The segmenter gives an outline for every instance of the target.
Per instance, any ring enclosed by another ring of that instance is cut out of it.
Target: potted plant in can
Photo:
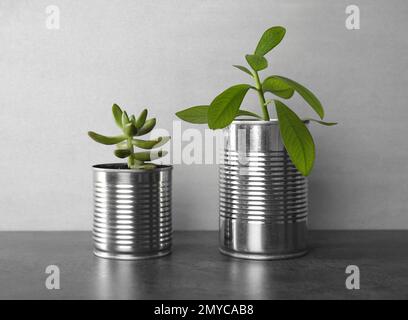
[[[151,140],[140,139],[139,137],[147,134],[156,126],[156,118],[147,119],[148,111],[144,109],[137,118],[133,115],[129,115],[117,105],[113,104],[112,111],[114,119],[121,132],[117,136],[106,136],[91,131],[87,133],[94,141],[106,145],[116,145],[115,156],[122,159],[127,158],[127,163],[114,163],[93,165],[94,207],[93,234],[95,256],[107,258],[131,260],[163,256],[170,253],[172,229],[171,210],[172,165],[158,165],[151,162],[166,155],[167,151],[155,149],[164,145],[171,137],[161,137]],[[145,149],[137,152],[135,148]]]
[[[220,93],[209,105],[194,106],[176,113],[179,118],[190,123],[207,124],[212,129],[224,129],[225,141],[219,175],[219,200],[220,252],[235,257],[253,259],[276,259],[300,256],[306,253],[308,203],[307,178],[312,169],[315,157],[315,145],[307,124],[312,121],[329,127],[337,123],[322,121],[324,114],[322,105],[316,96],[304,86],[289,78],[277,75],[269,76],[261,80],[259,72],[267,68],[269,63],[264,56],[280,43],[286,32],[285,28],[275,25],[264,32],[254,52],[245,56],[249,68],[239,65],[233,66],[246,73],[253,80],[253,84],[237,84]],[[280,99],[290,99],[296,91],[321,119],[302,119]],[[249,91],[254,91],[259,97],[261,115],[240,108],[244,98]],[[277,119],[271,119],[269,105],[274,104]],[[273,94],[275,98],[267,99],[266,94]]]

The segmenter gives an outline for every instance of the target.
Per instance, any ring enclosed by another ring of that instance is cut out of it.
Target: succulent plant
[[[234,67],[247,74],[253,79],[255,85],[245,84],[237,84],[220,93],[209,105],[202,105],[194,106],[176,113],[179,118],[190,123],[201,124],[208,124],[210,129],[222,129],[231,124],[236,118],[244,116],[266,121],[270,120],[268,105],[274,103],[283,142],[292,161],[298,170],[306,177],[311,172],[315,158],[315,147],[313,139],[305,123],[311,121],[328,126],[338,124],[334,122],[326,122],[314,119],[300,119],[298,115],[280,100],[274,98],[266,101],[265,94],[269,92],[282,99],[290,99],[296,91],[316,113],[322,120],[325,114],[321,103],[313,93],[298,82],[282,76],[274,75],[266,77],[262,82],[258,73],[268,67],[268,62],[264,56],[279,44],[284,37],[287,30],[279,25],[268,29],[264,32],[253,54],[248,54],[244,57],[250,68],[236,64]],[[249,89],[256,92],[259,98],[262,115],[241,109],[241,105]]]
[[[157,166],[149,161],[158,159],[166,155],[168,151],[160,150],[157,151],[152,149],[160,147],[170,140],[170,136],[160,137],[153,140],[144,140],[135,138],[146,134],[152,131],[156,124],[156,118],[147,119],[148,110],[144,109],[137,118],[133,115],[129,115],[116,104],[112,105],[112,111],[114,119],[118,127],[122,130],[122,134],[115,136],[107,136],[96,133],[90,130],[88,134],[94,141],[106,145],[116,145],[117,149],[114,151],[114,155],[122,159],[127,158],[127,162],[129,169],[153,169]],[[135,147],[150,151],[135,152]]]

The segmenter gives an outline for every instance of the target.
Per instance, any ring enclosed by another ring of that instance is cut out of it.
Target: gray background
[[[113,161],[112,149],[92,142],[85,134],[90,129],[108,134],[117,132],[110,115],[111,104],[115,102],[136,113],[147,105],[159,119],[159,127],[171,131],[176,111],[192,105],[209,103],[214,96],[230,85],[247,81],[247,76],[232,68],[231,64],[244,64],[243,56],[253,50],[262,32],[273,24],[287,27],[286,39],[269,56],[270,73],[285,75],[305,84],[318,94],[326,109],[327,119],[339,121],[340,125],[330,128],[314,125],[312,129],[318,149],[315,169],[310,179],[310,227],[316,229],[407,229],[408,223],[406,199],[408,194],[408,150],[406,141],[408,116],[407,95],[408,43],[408,3],[404,0],[383,1],[271,0],[259,1],[232,0],[216,1],[132,0],[43,1],[1,0],[0,5],[0,178],[0,230],[86,230],[90,228],[92,213],[91,164]],[[176,165],[174,172],[174,223],[176,229],[217,229],[217,169],[215,165]],[[345,28],[345,6],[356,3],[361,8],[361,30],[350,31]],[[57,5],[60,9],[61,29],[49,31],[45,26],[47,5]],[[288,104],[304,116],[313,115],[300,99],[294,99]],[[256,96],[245,99],[245,106],[257,108]],[[182,129],[192,127],[183,123]]]

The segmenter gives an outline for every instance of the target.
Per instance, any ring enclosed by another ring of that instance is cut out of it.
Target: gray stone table
[[[408,299],[408,231],[310,231],[310,253],[302,258],[282,261],[257,261],[239,260],[221,255],[217,249],[217,232],[198,232],[175,232],[173,254],[164,258],[141,261],[115,261],[98,258],[92,255],[92,241],[90,232],[0,232],[0,299],[377,299]],[[360,268],[361,290],[347,290],[345,286],[346,277],[345,270],[348,265],[356,265]],[[48,290],[45,286],[47,265],[57,265],[60,269],[61,290]]]

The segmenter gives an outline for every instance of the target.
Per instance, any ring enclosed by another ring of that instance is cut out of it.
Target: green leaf
[[[195,106],[197,107],[192,107],[188,109],[186,109],[176,113],[177,116],[181,119],[188,122],[198,124],[203,124],[208,123],[208,112],[209,106]],[[257,118],[262,119],[262,117],[252,112],[246,110],[242,110],[240,109],[236,115],[235,117],[244,116],[249,116]]]
[[[260,71],[267,68],[268,64],[267,60],[262,56],[256,55],[249,55],[249,54],[245,56],[245,57],[248,63],[251,67],[252,69],[256,71]]]
[[[274,77],[284,81],[285,82],[295,90],[314,110],[319,116],[322,120],[324,116],[324,111],[323,107],[320,102],[314,94],[309,90],[300,84],[288,78],[280,76],[274,76]]]
[[[315,147],[313,139],[309,131],[304,123],[291,109],[281,102],[275,99],[275,104],[278,118],[280,131],[284,145],[293,163],[302,175],[307,176],[309,175],[313,167],[315,156]]]
[[[156,168],[157,166],[155,164],[151,163],[146,163],[148,164],[139,165],[134,168],[138,169],[147,170],[152,170]]]
[[[282,98],[288,99],[292,97],[294,93],[294,89],[288,84],[284,81],[274,76],[270,76],[263,81],[262,88],[264,92],[270,92]]]
[[[137,130],[133,123],[131,122],[130,122],[126,124],[123,129],[126,136],[128,137],[132,137],[137,134]]]
[[[154,151],[142,152],[138,152],[133,154],[134,159],[138,160],[139,161],[151,161],[165,156],[169,152],[162,150],[158,151]]]
[[[245,110],[240,109],[237,114],[236,117],[243,116],[249,116],[254,117],[258,119],[262,120],[262,117],[259,115],[255,113]]]
[[[138,118],[134,124],[137,129],[143,128],[142,127],[145,123],[147,116],[148,112],[147,109],[144,109],[141,113]]]
[[[130,122],[130,121],[126,111],[123,111],[122,114],[122,120],[121,118],[122,127],[126,127],[124,126]]]
[[[209,108],[208,113],[208,122],[209,128],[214,129],[224,128],[230,124],[234,119],[237,114],[241,104],[247,92],[252,86],[245,84],[240,84],[231,87],[227,89],[216,97],[212,102]]]
[[[167,137],[160,137],[154,140],[149,140],[133,139],[131,143],[137,147],[144,149],[149,149],[156,148],[162,146],[170,140],[170,136],[165,136]]]
[[[276,26],[270,28],[264,32],[255,50],[255,54],[260,56],[264,56],[266,54],[279,44],[283,38],[286,32],[285,28],[284,28],[280,26]]]
[[[117,104],[113,104],[112,109],[113,116],[116,123],[119,128],[122,128],[122,111],[120,107]]]
[[[196,106],[177,112],[176,115],[178,117],[182,120],[190,123],[199,124],[204,124],[208,123],[208,112],[209,106],[207,105],[203,105],[201,106]]]
[[[303,119],[303,121],[310,121],[318,123],[322,125],[329,126],[333,126],[339,124],[336,122],[326,122],[310,118],[305,118],[307,119]]]
[[[253,77],[253,75],[251,71],[247,68],[243,66],[239,65],[234,65],[232,66],[248,74]]]
[[[120,158],[125,158],[131,155],[131,151],[128,149],[118,149],[114,151],[115,156],[119,157]]]
[[[126,136],[122,135],[118,136],[106,136],[98,134],[92,131],[89,131],[88,134],[93,140],[99,143],[107,145],[111,145],[116,144],[126,139]]]
[[[130,122],[130,124],[131,122],[134,126],[136,122],[136,119],[134,115],[131,115],[130,120],[129,118]]]
[[[153,129],[156,124],[156,118],[152,118],[152,119],[147,120],[139,131],[138,130],[137,136],[140,136],[148,133]]]

